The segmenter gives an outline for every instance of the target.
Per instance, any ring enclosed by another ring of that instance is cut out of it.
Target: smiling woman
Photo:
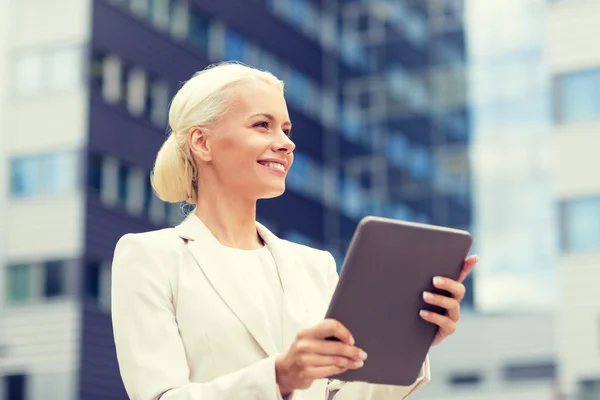
[[[171,134],[158,153],[152,178],[154,188],[160,199],[175,203],[185,201],[196,206],[194,212],[175,228],[124,236],[117,244],[112,267],[112,317],[119,367],[129,396],[136,400],[179,400],[266,399],[339,400],[402,399],[429,380],[429,364],[427,358],[418,379],[408,387],[394,387],[353,382],[347,384],[326,378],[347,370],[361,368],[367,356],[355,343],[351,333],[337,320],[322,320],[338,279],[334,258],[329,253],[280,239],[256,221],[256,201],[284,194],[287,174],[292,165],[295,146],[291,139],[291,125],[283,92],[283,82],[269,73],[238,64],[225,63],[199,72],[182,87],[173,100],[169,115]],[[341,341],[324,340],[333,336]]]

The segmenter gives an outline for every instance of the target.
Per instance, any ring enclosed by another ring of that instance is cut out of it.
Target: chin
[[[269,199],[278,197],[282,195],[285,191],[285,185],[280,186],[282,187],[273,188],[273,187],[266,190],[262,192],[260,196],[257,198],[262,199]]]

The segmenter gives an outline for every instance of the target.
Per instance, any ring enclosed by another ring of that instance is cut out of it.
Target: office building
[[[465,228],[470,227],[468,177],[465,151],[468,138],[464,95],[462,29],[459,21],[452,21],[441,2],[382,1],[380,9],[353,3],[276,0],[261,2],[230,2],[190,0],[60,0],[40,2],[0,0],[0,80],[7,89],[0,92],[0,144],[2,171],[0,198],[1,244],[0,389],[12,399],[126,399],[115,358],[110,319],[110,265],[115,243],[122,234],[172,226],[182,218],[180,205],[166,205],[153,196],[148,177],[156,152],[166,137],[168,104],[182,82],[207,65],[223,60],[237,60],[271,71],[287,82],[286,94],[294,127],[297,150],[285,197],[259,203],[259,219],[284,238],[331,250],[340,263],[359,216],[370,213]],[[378,17],[373,26],[382,25],[384,41],[367,46],[360,32],[366,15]],[[381,116],[375,109],[376,93],[365,97],[363,81],[377,83],[390,107]],[[367,175],[358,161],[362,158],[384,168]],[[439,105],[434,100],[440,93],[449,96]],[[371,182],[386,171],[384,183]]]
[[[549,2],[548,43],[548,55],[553,84],[554,126],[552,130],[553,151],[555,160],[554,171],[554,190],[558,199],[558,210],[560,225],[561,250],[558,268],[558,279],[560,286],[557,326],[561,384],[568,400],[600,399],[600,300],[596,294],[596,283],[600,278],[600,182],[597,172],[600,168],[600,158],[598,154],[600,145],[600,51],[594,39],[600,34],[600,26],[597,22],[597,17],[600,13],[600,3],[588,0],[576,0],[567,2]]]
[[[533,310],[548,311],[556,304],[556,292],[557,226],[552,188],[550,140],[549,130],[551,125],[550,73],[547,66],[545,41],[547,6],[545,0],[490,0],[483,2],[475,0],[468,2],[467,15],[470,72],[469,83],[473,126],[472,153],[473,174],[474,228],[477,248],[483,259],[478,268],[476,297],[479,309],[485,311]],[[504,295],[509,290],[512,296]]]
[[[432,361],[432,381],[426,385],[414,396],[414,400],[524,400],[558,400],[560,392],[557,381],[558,361],[556,351],[555,318],[553,314],[531,313],[519,313],[486,315],[477,313],[464,316],[458,329],[454,335],[438,346],[433,347],[430,353]]]

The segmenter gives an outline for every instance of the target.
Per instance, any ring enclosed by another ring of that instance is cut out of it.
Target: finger
[[[451,320],[449,317],[433,312],[425,310],[420,310],[420,316],[425,320],[439,326],[442,332],[443,336],[446,336],[454,333],[457,325],[455,321]]]
[[[349,330],[341,323],[339,321],[332,319],[326,319],[314,327],[308,330],[307,332],[312,338],[321,339],[325,339],[332,336],[349,345],[354,345],[355,341]]]
[[[314,344],[313,348],[315,353],[325,355],[343,356],[352,360],[359,360],[363,361],[367,359],[367,353],[361,349],[355,346],[351,346],[340,342],[334,342],[322,340]]]
[[[345,369],[356,369],[360,368],[364,365],[364,361],[360,360],[354,360],[341,356],[335,356],[321,355],[312,353],[305,355],[302,359],[301,365],[307,366],[309,368],[315,367],[332,366],[336,366]]]
[[[305,376],[307,379],[312,380],[321,379],[325,378],[345,372],[347,369],[342,368],[337,366],[322,366],[320,367],[316,367],[310,368],[306,371]]]
[[[467,258],[464,263],[461,272],[457,281],[461,283],[463,282],[478,262],[478,256],[474,255]]]
[[[438,306],[448,310],[447,316],[452,320],[456,322],[460,319],[460,302],[456,299],[441,295],[434,294],[429,292],[424,292],[423,297],[424,301],[430,304]]]
[[[465,286],[461,283],[448,278],[442,277],[435,277],[433,280],[434,285],[436,288],[445,290],[451,293],[452,297],[460,302],[464,298],[466,291]]]

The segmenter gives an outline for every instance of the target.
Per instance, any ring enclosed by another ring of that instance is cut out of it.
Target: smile
[[[273,172],[274,172],[281,175],[285,174],[285,167],[282,163],[273,161],[258,161],[258,163],[262,166],[267,168]]]

